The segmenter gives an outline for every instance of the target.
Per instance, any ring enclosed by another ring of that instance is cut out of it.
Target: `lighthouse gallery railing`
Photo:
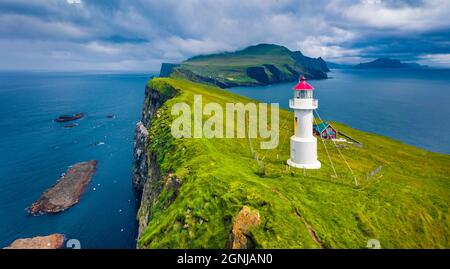
[[[289,105],[292,109],[293,108],[314,109],[318,107],[318,100],[316,99],[306,99],[298,98],[294,98],[289,100]]]

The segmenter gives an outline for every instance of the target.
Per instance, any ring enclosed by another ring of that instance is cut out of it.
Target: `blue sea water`
[[[436,152],[450,154],[450,70],[425,69],[409,70],[404,69],[378,70],[333,69],[329,74],[330,79],[307,81],[315,88],[314,93],[315,98],[319,99],[318,113],[323,119],[341,122],[358,129],[387,136],[421,148]],[[292,98],[293,92],[292,88],[297,83],[287,83],[256,87],[239,87],[228,89],[232,92],[265,102],[280,103],[281,107],[288,108],[288,99]]]
[[[144,94],[144,88],[150,74],[99,74],[77,73],[24,73],[6,72],[0,74],[0,249],[18,238],[59,233],[66,234],[67,238],[80,240],[81,248],[135,248],[137,233],[136,213],[138,208],[137,196],[133,190],[131,182],[131,170],[134,126],[140,117]],[[93,159],[98,160],[97,171],[79,203],[66,211],[58,214],[37,216],[29,216],[26,210],[40,195],[44,191],[54,184],[70,165]],[[60,115],[76,113],[85,112],[87,117],[75,122],[79,125],[72,128],[63,128],[63,124],[52,121]],[[115,114],[115,119],[107,118],[108,114]]]

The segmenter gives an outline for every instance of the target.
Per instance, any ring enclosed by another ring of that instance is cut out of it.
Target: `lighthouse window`
[[[312,91],[300,91],[299,96],[300,94],[300,98],[307,99],[313,98],[312,97]]]

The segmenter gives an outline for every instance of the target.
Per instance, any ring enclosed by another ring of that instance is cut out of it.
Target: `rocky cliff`
[[[141,121],[136,124],[134,139],[134,151],[133,170],[133,174],[132,179],[134,188],[139,191],[142,191],[147,177],[148,172],[147,155],[145,148],[146,143],[148,136],[148,129],[144,125],[142,121]]]
[[[156,85],[150,81],[145,89],[145,96],[142,114],[141,121],[136,124],[134,139],[133,173],[132,178],[134,188],[141,194],[141,205],[138,213],[139,229],[139,236],[145,228],[150,214],[150,207],[154,199],[156,199],[160,191],[160,187],[161,178],[159,166],[156,160],[157,154],[148,149],[149,130],[153,119],[159,116],[158,110],[164,102],[174,96],[177,92],[174,88],[169,85]]]
[[[179,64],[167,63],[162,63],[160,71],[160,77],[169,77],[170,75],[173,71],[173,69],[179,66]]]
[[[157,111],[165,101],[175,95],[176,90],[168,85],[165,87],[155,85],[150,82],[145,89],[145,95],[143,108],[142,112],[141,121],[136,124],[134,139],[133,179],[133,185],[137,191],[141,191],[144,189],[144,185],[147,179],[148,173],[148,156],[146,148],[146,144],[149,132],[148,129],[152,120],[155,116]]]

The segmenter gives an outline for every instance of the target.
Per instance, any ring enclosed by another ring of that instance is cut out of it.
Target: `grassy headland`
[[[196,56],[189,59],[178,65],[163,64],[161,72],[161,76],[175,76],[199,82],[207,82],[221,87],[248,86],[258,85],[281,82],[296,81],[301,73],[309,78],[326,78],[329,70],[325,62],[320,58],[313,58],[307,57],[298,51],[294,52],[282,46],[269,44],[260,44],[235,52]]]
[[[360,147],[349,144],[340,144],[340,150],[345,160],[340,155],[337,148],[330,141],[318,142],[319,159],[322,163],[321,170],[307,170],[289,169],[285,164],[289,156],[289,138],[293,133],[292,112],[280,109],[280,142],[278,148],[271,150],[258,150],[259,139],[174,139],[171,135],[171,124],[174,117],[170,112],[173,104],[183,101],[193,106],[193,95],[202,94],[204,103],[215,102],[220,104],[256,102],[212,86],[175,78],[159,78],[149,81],[149,87],[163,93],[170,89],[176,89],[177,95],[167,101],[158,111],[151,124],[147,151],[156,154],[163,181],[151,183],[162,190],[150,206],[148,225],[138,241],[140,248],[225,248],[234,218],[245,205],[260,212],[261,223],[246,234],[258,248],[365,248],[369,238],[379,239],[383,248],[450,248],[450,215],[448,211],[450,200],[450,156],[422,150],[385,137],[353,129],[345,125],[333,122],[334,127],[361,142],[364,146]],[[326,145],[338,176],[334,176],[324,145]],[[176,178],[181,183],[177,189],[168,183],[170,178]],[[345,161],[349,164],[358,182],[357,187],[353,176]],[[191,62],[203,61],[201,57]]]

